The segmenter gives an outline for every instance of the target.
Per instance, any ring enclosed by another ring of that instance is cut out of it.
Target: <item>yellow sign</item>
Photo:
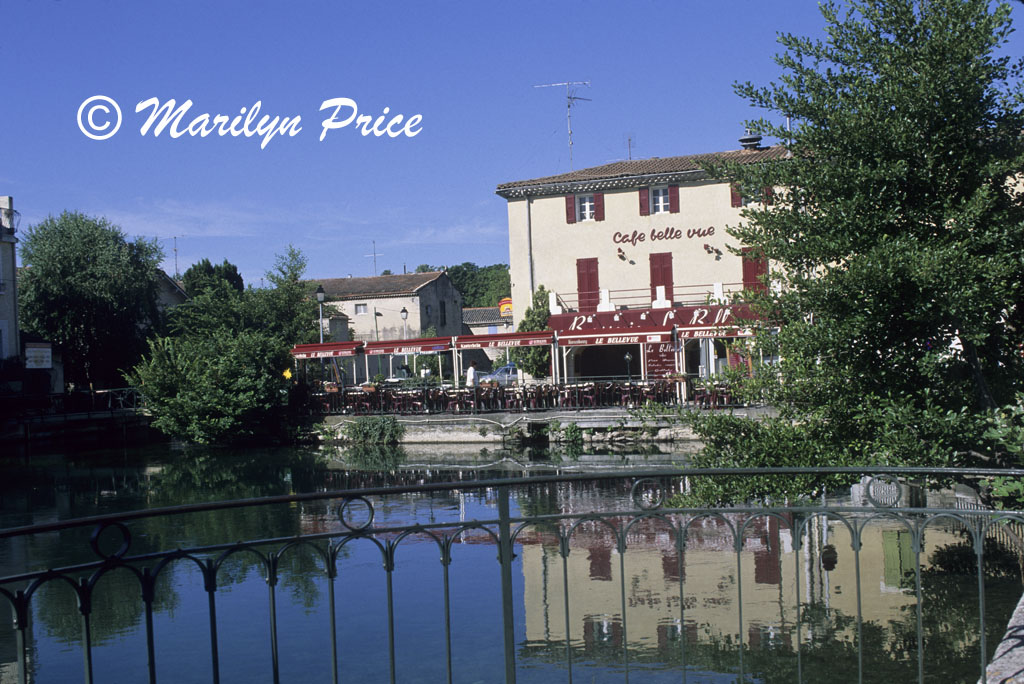
[[[513,311],[512,304],[512,300],[509,296],[500,300],[498,304],[499,311],[499,315],[503,316],[512,315]]]

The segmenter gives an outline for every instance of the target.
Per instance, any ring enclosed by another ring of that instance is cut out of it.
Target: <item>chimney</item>
[[[14,199],[8,195],[0,196],[0,234],[8,233],[12,235],[17,227],[19,215],[14,209]]]
[[[759,149],[762,136],[751,133],[749,129],[747,129],[744,136],[739,139],[742,148],[746,150]]]

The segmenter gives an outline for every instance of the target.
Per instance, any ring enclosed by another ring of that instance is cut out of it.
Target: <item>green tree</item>
[[[182,277],[183,288],[188,296],[195,296],[220,281],[225,281],[236,290],[240,292],[244,290],[244,282],[235,265],[225,259],[223,263],[218,265],[212,265],[209,259],[203,258],[187,270]]]
[[[550,347],[546,346],[515,348],[511,353],[511,357],[521,369],[535,377],[547,377],[551,372]],[[517,329],[520,332],[547,330],[549,314],[548,305],[548,291],[541,284],[534,293],[531,307],[527,309]]]
[[[511,289],[509,270],[507,264],[496,264],[481,267],[470,261],[447,268],[443,266],[433,266],[423,263],[415,268],[417,273],[440,271],[444,270],[463,298],[463,306],[468,307],[495,307],[502,298],[509,296]]]
[[[501,298],[509,296],[511,288],[508,266],[504,264],[498,264],[480,267],[469,261],[462,264],[450,267],[447,273],[452,282],[463,297],[465,307],[488,307],[497,306]]]
[[[782,360],[753,383],[755,390],[779,409],[779,417],[756,426],[731,416],[697,420],[696,427],[708,445],[700,463],[719,465],[871,464],[952,465],[991,460],[994,454],[984,434],[988,412],[1011,402],[1024,383],[1024,258],[1024,207],[1018,181],[1024,155],[1020,66],[999,53],[1010,31],[1010,8],[983,0],[859,0],[842,12],[833,2],[822,5],[827,35],[825,41],[781,35],[780,80],[765,87],[738,83],[737,92],[756,106],[779,116],[750,122],[751,130],[781,138],[792,157],[779,163],[718,169],[737,179],[747,197],[762,197],[763,188],[775,188],[773,205],[751,204],[730,234],[772,262],[772,286],[755,301],[765,332],[756,339],[761,352]]]
[[[289,404],[289,384],[283,374],[290,364],[289,349],[295,344],[315,341],[316,302],[310,295],[313,284],[301,282],[306,262],[301,252],[291,247],[277,259],[274,270],[265,275],[274,288],[237,290],[227,280],[219,280],[171,312],[169,324],[172,336],[152,340],[148,357],[133,370],[132,381],[141,388],[154,415],[154,425],[171,436],[199,443],[218,443],[290,438],[298,417],[296,404]]]
[[[122,231],[105,219],[65,211],[58,217],[49,217],[26,231],[21,243],[21,260],[25,267],[19,282],[19,313],[24,331],[38,335],[56,344],[63,354],[65,379],[76,383],[103,386],[123,386],[122,371],[137,361],[144,349],[147,335],[160,327],[161,315],[158,306],[158,276],[162,252],[156,241],[139,238],[130,243]]]

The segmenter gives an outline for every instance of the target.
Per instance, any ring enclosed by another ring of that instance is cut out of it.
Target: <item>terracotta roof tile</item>
[[[463,322],[468,325],[501,325],[507,320],[512,323],[512,316],[501,316],[499,312],[499,307],[474,307],[474,308],[462,308]]]
[[[331,278],[312,281],[320,283],[323,287],[327,297],[332,300],[341,300],[365,298],[402,296],[415,294],[420,288],[442,276],[445,272],[426,272],[370,277]]]
[[[711,162],[747,164],[786,158],[789,152],[781,146],[736,150],[717,153],[635,160],[620,161],[558,175],[505,183],[498,185],[496,193],[503,196],[558,194],[575,185],[583,185],[599,181],[622,181],[655,175],[674,175],[698,173]]]

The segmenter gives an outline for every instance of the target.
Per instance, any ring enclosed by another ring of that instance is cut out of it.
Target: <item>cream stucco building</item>
[[[727,246],[740,247],[726,232],[727,226],[739,224],[745,200],[728,181],[709,178],[704,169],[710,159],[750,165],[784,159],[788,153],[781,147],[761,147],[758,136],[741,138],[743,149],[714,154],[622,161],[559,175],[500,184],[496,193],[507,200],[512,298],[517,325],[540,285],[553,292],[551,328],[578,332],[666,326],[666,312],[676,322],[710,323],[723,313],[712,310],[704,317],[695,307],[725,301],[734,292],[762,286],[760,279],[767,269],[766,262],[731,253]],[[607,366],[623,356],[619,350],[595,350],[581,346],[570,354],[567,375],[597,375],[607,373]],[[685,355],[692,357],[691,374],[700,366],[708,373],[725,361],[725,352],[709,342],[715,335],[694,330]],[[756,201],[770,201],[770,192]]]
[[[347,317],[353,333],[352,339],[358,341],[397,340],[421,337],[426,330],[433,328],[438,336],[453,336],[462,333],[462,298],[445,272],[426,272],[372,277],[323,279],[319,281],[325,292],[324,314],[326,319],[333,312],[339,312]]]

